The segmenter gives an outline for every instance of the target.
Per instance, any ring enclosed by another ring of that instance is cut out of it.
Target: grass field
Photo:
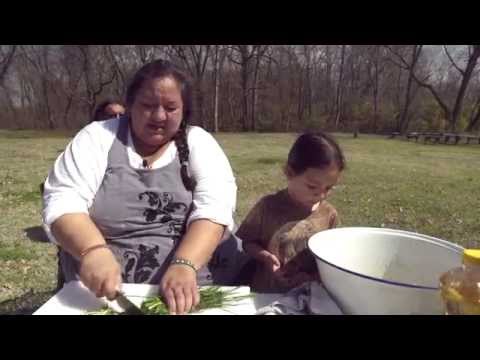
[[[350,134],[337,134],[337,138],[344,150],[347,160],[347,168],[341,182],[330,199],[337,209],[341,218],[341,226],[369,226],[394,228],[423,233],[467,246],[480,247],[480,198],[479,194],[480,174],[480,145],[427,145],[397,139],[391,140],[381,136],[363,135],[356,139]],[[56,247],[45,242],[39,228],[40,224],[41,199],[38,190],[54,160],[70,140],[69,134],[27,131],[0,131],[0,313],[30,313],[43,302],[51,296],[56,284]],[[217,134],[217,138],[229,157],[237,179],[238,189],[236,221],[240,222],[259,197],[282,188],[285,184],[282,168],[288,151],[294,139],[294,134]]]

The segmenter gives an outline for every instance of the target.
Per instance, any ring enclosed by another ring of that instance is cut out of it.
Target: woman
[[[117,118],[121,116],[125,113],[125,108],[120,102],[111,100],[105,100],[96,107],[92,121],[100,121],[107,120],[112,118],[117,117]]]
[[[118,119],[91,123],[79,132],[56,162],[45,184],[43,221],[61,247],[60,261],[65,281],[79,279],[99,297],[115,298],[122,282],[158,284],[171,312],[181,314],[187,312],[199,302],[198,285],[217,283],[232,277],[242,261],[237,255],[239,246],[234,238],[223,235],[232,230],[236,195],[235,180],[227,158],[212,136],[200,128],[187,125],[192,113],[191,85],[183,73],[167,61],[157,60],[142,67],[134,76],[126,92],[127,115]]]

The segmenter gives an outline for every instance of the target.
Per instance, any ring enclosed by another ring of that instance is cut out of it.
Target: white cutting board
[[[66,284],[60,291],[37,310],[33,315],[85,315],[86,312],[96,310],[106,305],[107,301],[105,298],[98,298],[91,292],[79,281],[73,281]],[[278,299],[282,295],[278,294],[256,294],[251,298],[243,299],[234,305],[221,309],[210,309],[201,311],[195,314],[212,315],[254,315],[258,309]],[[134,303],[139,305],[149,296],[153,296],[158,294],[158,286],[142,284],[123,284],[122,289],[126,296]],[[236,287],[235,295],[245,295],[250,293],[250,287]],[[235,287],[222,287],[225,289],[232,289]]]

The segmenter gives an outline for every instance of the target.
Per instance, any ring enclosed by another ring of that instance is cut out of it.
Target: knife
[[[129,315],[144,315],[144,312],[135,304],[127,298],[123,292],[118,291],[117,296],[114,301],[115,301],[118,306],[122,309],[124,314]]]

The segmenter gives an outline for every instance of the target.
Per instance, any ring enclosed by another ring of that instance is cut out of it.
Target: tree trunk
[[[379,58],[378,60],[379,54],[378,55],[379,50],[379,46],[376,46],[375,49],[374,72],[374,76],[373,97],[374,112],[373,121],[373,130],[375,134],[377,132],[378,112],[378,99],[379,77],[379,71],[378,67]]]
[[[405,102],[404,107],[402,111],[399,123],[397,130],[403,134],[406,132],[408,125],[406,121],[408,116],[410,105],[412,100],[410,94],[413,81],[413,74],[415,70],[415,66],[417,62],[420,55],[422,49],[422,45],[412,45],[412,55],[409,69],[409,73],[408,77],[406,90],[405,95]]]
[[[311,49],[309,49],[308,52],[306,68],[306,73],[305,77],[306,85],[306,95],[305,97],[306,101],[306,105],[307,117],[310,121],[312,114],[312,93],[311,64]],[[305,46],[308,47],[308,45]]]
[[[330,47],[328,44],[326,47],[325,59],[326,57],[326,71],[325,75],[326,79],[325,84],[326,82],[325,103],[325,111],[329,116],[329,118],[331,118],[333,114],[332,113],[333,106],[329,106],[331,105],[331,100],[332,78],[332,67],[331,54]]]
[[[203,79],[197,79],[196,86],[196,90],[195,94],[196,98],[196,102],[197,110],[196,109],[197,122],[202,128],[207,129],[208,129],[208,127],[205,120],[204,111],[204,104],[203,83]]]
[[[241,71],[241,77],[242,99],[242,130],[245,132],[249,130],[248,123],[248,89],[247,84],[248,86],[248,73],[246,63],[245,66],[242,66]]]
[[[469,123],[465,131],[468,132],[472,131],[476,126],[478,123],[480,119],[480,97],[479,97],[472,111],[472,115]],[[476,115],[474,112],[476,107]]]
[[[339,71],[339,75],[337,89],[336,99],[336,103],[335,108],[336,108],[335,121],[335,129],[337,129],[341,119],[342,102],[343,88],[343,75],[344,67],[345,53],[345,49],[346,45],[342,45],[341,48],[341,59]]]
[[[299,78],[298,92],[297,113],[297,117],[298,125],[303,124],[304,122],[304,89],[303,78],[302,80],[303,75],[301,72]]]
[[[16,46],[18,45],[12,45],[10,49],[10,50],[5,57],[5,59],[1,59],[0,64],[0,84],[2,84],[6,76],[7,72],[13,61],[13,58],[16,51]]]
[[[467,66],[463,74],[462,81],[456,99],[454,107],[452,111],[451,120],[451,127],[452,131],[456,131],[457,127],[458,119],[460,115],[467,87],[470,81],[472,74],[480,56],[480,45],[473,45],[473,51],[471,55],[468,60]]]
[[[219,63],[219,45],[215,45],[214,67],[214,117],[213,132],[216,132],[215,133],[219,131],[218,114],[218,107],[219,87],[219,83],[220,79],[219,68],[220,68]]]
[[[261,54],[257,53],[255,64],[253,80],[252,91],[252,96],[251,117],[251,128],[250,126],[251,131],[256,131],[257,127],[256,120],[257,106],[258,94],[257,90],[258,80],[258,73],[260,61],[260,58]]]

